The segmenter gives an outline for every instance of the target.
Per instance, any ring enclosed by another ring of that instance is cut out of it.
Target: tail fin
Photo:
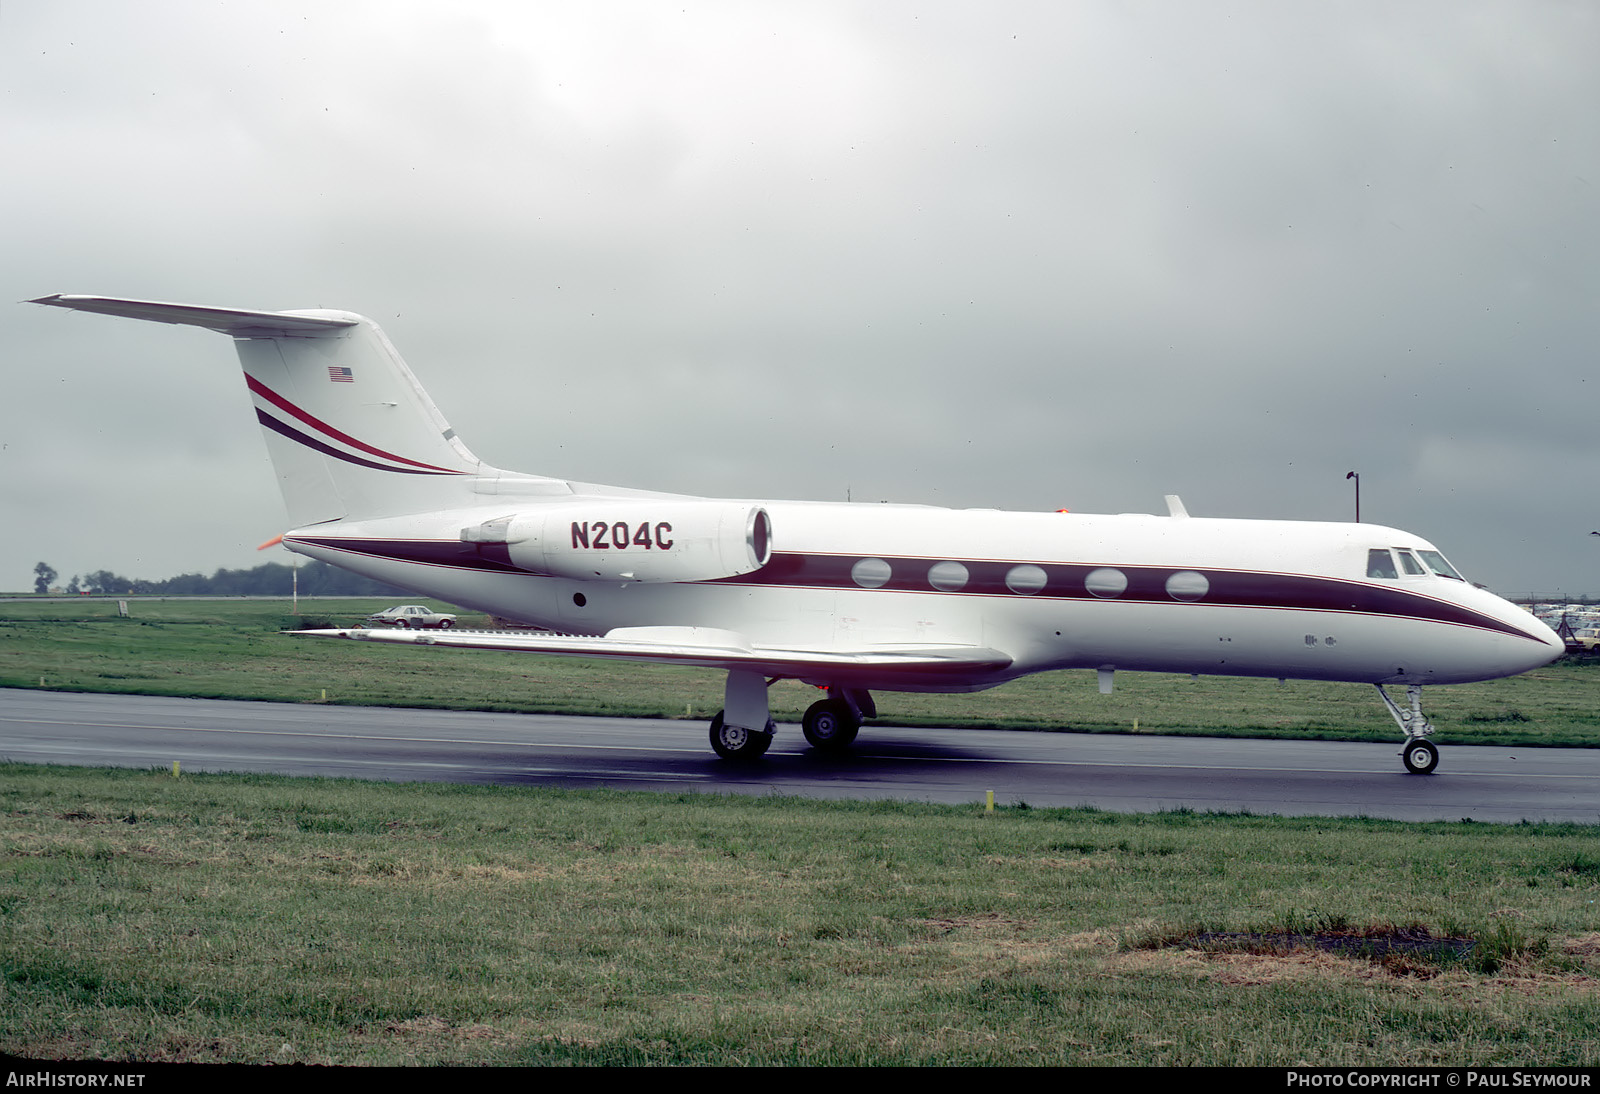
[[[336,519],[387,516],[472,504],[482,476],[500,476],[499,472],[482,464],[461,442],[380,329],[370,319],[342,311],[260,312],[86,296],[54,295],[31,302],[132,318],[203,327],[233,336],[292,523],[297,527]]]

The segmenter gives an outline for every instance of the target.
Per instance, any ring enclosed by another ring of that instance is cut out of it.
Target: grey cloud
[[[1596,343],[1597,21],[1585,6],[1469,4],[1137,4],[604,6],[189,5],[9,4],[0,14],[0,123],[19,164],[0,183],[10,299],[74,290],[267,308],[325,305],[367,312],[383,323],[460,432],[487,459],[533,470],[691,492],[1106,510],[1159,510],[1161,492],[1182,491],[1196,513],[1343,519],[1351,509],[1346,470],[1362,470],[1366,516],[1431,536],[1478,579],[1503,588],[1594,589],[1591,528],[1600,522],[1582,472],[1597,458],[1588,362]],[[34,562],[162,576],[177,569],[247,564],[284,518],[221,337],[17,307],[4,325],[10,405],[1,412],[0,503],[25,536],[8,535],[0,567],[21,585]]]

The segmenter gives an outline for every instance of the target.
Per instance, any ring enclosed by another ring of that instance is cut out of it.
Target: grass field
[[[352,704],[706,719],[722,705],[721,672],[504,653],[408,648],[294,638],[280,632],[302,624],[352,625],[390,601],[302,601],[303,617],[291,616],[287,601],[130,601],[131,617],[118,618],[116,600],[85,599],[78,601],[17,601],[0,604],[0,686],[299,702],[322,701]],[[952,696],[877,693],[881,720],[891,724],[1026,728],[1070,731],[1398,741],[1398,732],[1368,685],[1287,681],[1119,673],[1114,695],[1101,696],[1089,671],[1032,676],[984,693]],[[1600,664],[1563,661],[1517,678],[1426,690],[1425,709],[1445,743],[1600,746]],[[772,710],[780,721],[794,722],[819,693],[791,680],[771,688]],[[483,617],[466,615],[462,626],[485,625]]]
[[[1600,829],[1580,826],[1432,824],[1180,814],[1121,816],[1086,810],[1014,810],[527,789],[56,769],[0,765],[0,1051],[36,1058],[373,1064],[438,1063],[730,1064],[1593,1065],[1600,1061]],[[1472,948],[1378,953],[1401,927],[1413,938],[1473,939]],[[1288,940],[1285,931],[1355,944],[1337,953]]]
[[[1015,809],[478,787],[0,766],[0,1051],[34,1058],[368,1064],[717,1064],[1598,1065],[1600,1057],[1600,826],[1445,824]],[[319,642],[279,633],[302,622],[275,602],[135,601],[122,619],[113,600],[0,604],[0,685],[121,692],[352,703],[705,718],[721,701],[720,673],[562,659]],[[1395,730],[1367,686],[1119,674],[1116,694],[1099,696],[1091,673],[1055,673],[973,696],[878,696],[885,720],[898,723],[1338,739],[1395,739]],[[1427,709],[1448,742],[1598,745],[1595,665],[1562,662],[1521,678],[1428,691]],[[350,624],[386,602],[303,604],[318,624]],[[788,681],[772,689],[775,714],[792,721],[817,693]]]

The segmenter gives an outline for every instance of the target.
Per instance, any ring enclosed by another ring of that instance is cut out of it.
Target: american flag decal
[[[331,382],[342,383],[353,383],[354,378],[352,368],[341,366],[328,366],[328,377]]]

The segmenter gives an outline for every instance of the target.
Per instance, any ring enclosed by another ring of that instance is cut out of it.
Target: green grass
[[[1012,809],[497,788],[2,766],[0,789],[0,1051],[38,1058],[332,1063],[1372,1065],[1593,1065],[1600,1061],[1600,829],[1592,826],[1448,824]],[[1196,931],[1355,930],[1406,924],[1480,940],[1484,961],[1391,961],[1280,948],[1250,953],[1181,944]]]
[[[1565,825],[1406,824],[1375,821],[975,808],[357,782],[0,766],[0,1051],[36,1058],[329,1063],[1527,1065],[1600,1063],[1600,827]],[[279,602],[134,602],[126,620],[111,601],[0,604],[0,685],[117,692],[338,702],[705,718],[721,701],[720,673],[549,658],[312,642],[279,633],[298,623]],[[1396,732],[1366,686],[1120,674],[1115,695],[1099,696],[1091,673],[1061,673],[966,697],[879,695],[884,719],[904,724],[995,725],[1124,733],[1187,733],[1390,740]],[[1428,690],[1427,710],[1448,741],[1597,745],[1593,664],[1559,663],[1519,679]],[[1384,959],[1272,945],[1228,948],[1195,941],[1207,933],[1373,932],[1402,927],[1476,940],[1468,957]],[[329,623],[349,624],[388,602],[323,601],[304,608]],[[774,711],[792,720],[817,693],[790,681],[773,686]]]
[[[67,602],[25,601],[0,604],[0,686],[302,702],[327,700],[338,703],[627,716],[709,718],[722,704],[723,676],[715,671],[490,652],[408,648],[293,638],[279,632],[307,621],[350,626],[391,601],[302,601],[303,619],[290,615],[288,601],[131,601],[131,617],[119,619],[115,600],[87,599]],[[1119,673],[1114,695],[1099,696],[1091,671],[1036,675],[974,696],[876,694],[882,720],[894,724],[1343,740],[1396,740],[1399,733],[1367,685],[1204,677]],[[1424,707],[1443,741],[1481,744],[1600,746],[1600,661],[1561,662],[1510,680],[1427,689]],[[795,681],[781,681],[770,690],[773,712],[780,720],[794,722],[819,693]],[[462,626],[483,626],[485,618],[464,613]]]

